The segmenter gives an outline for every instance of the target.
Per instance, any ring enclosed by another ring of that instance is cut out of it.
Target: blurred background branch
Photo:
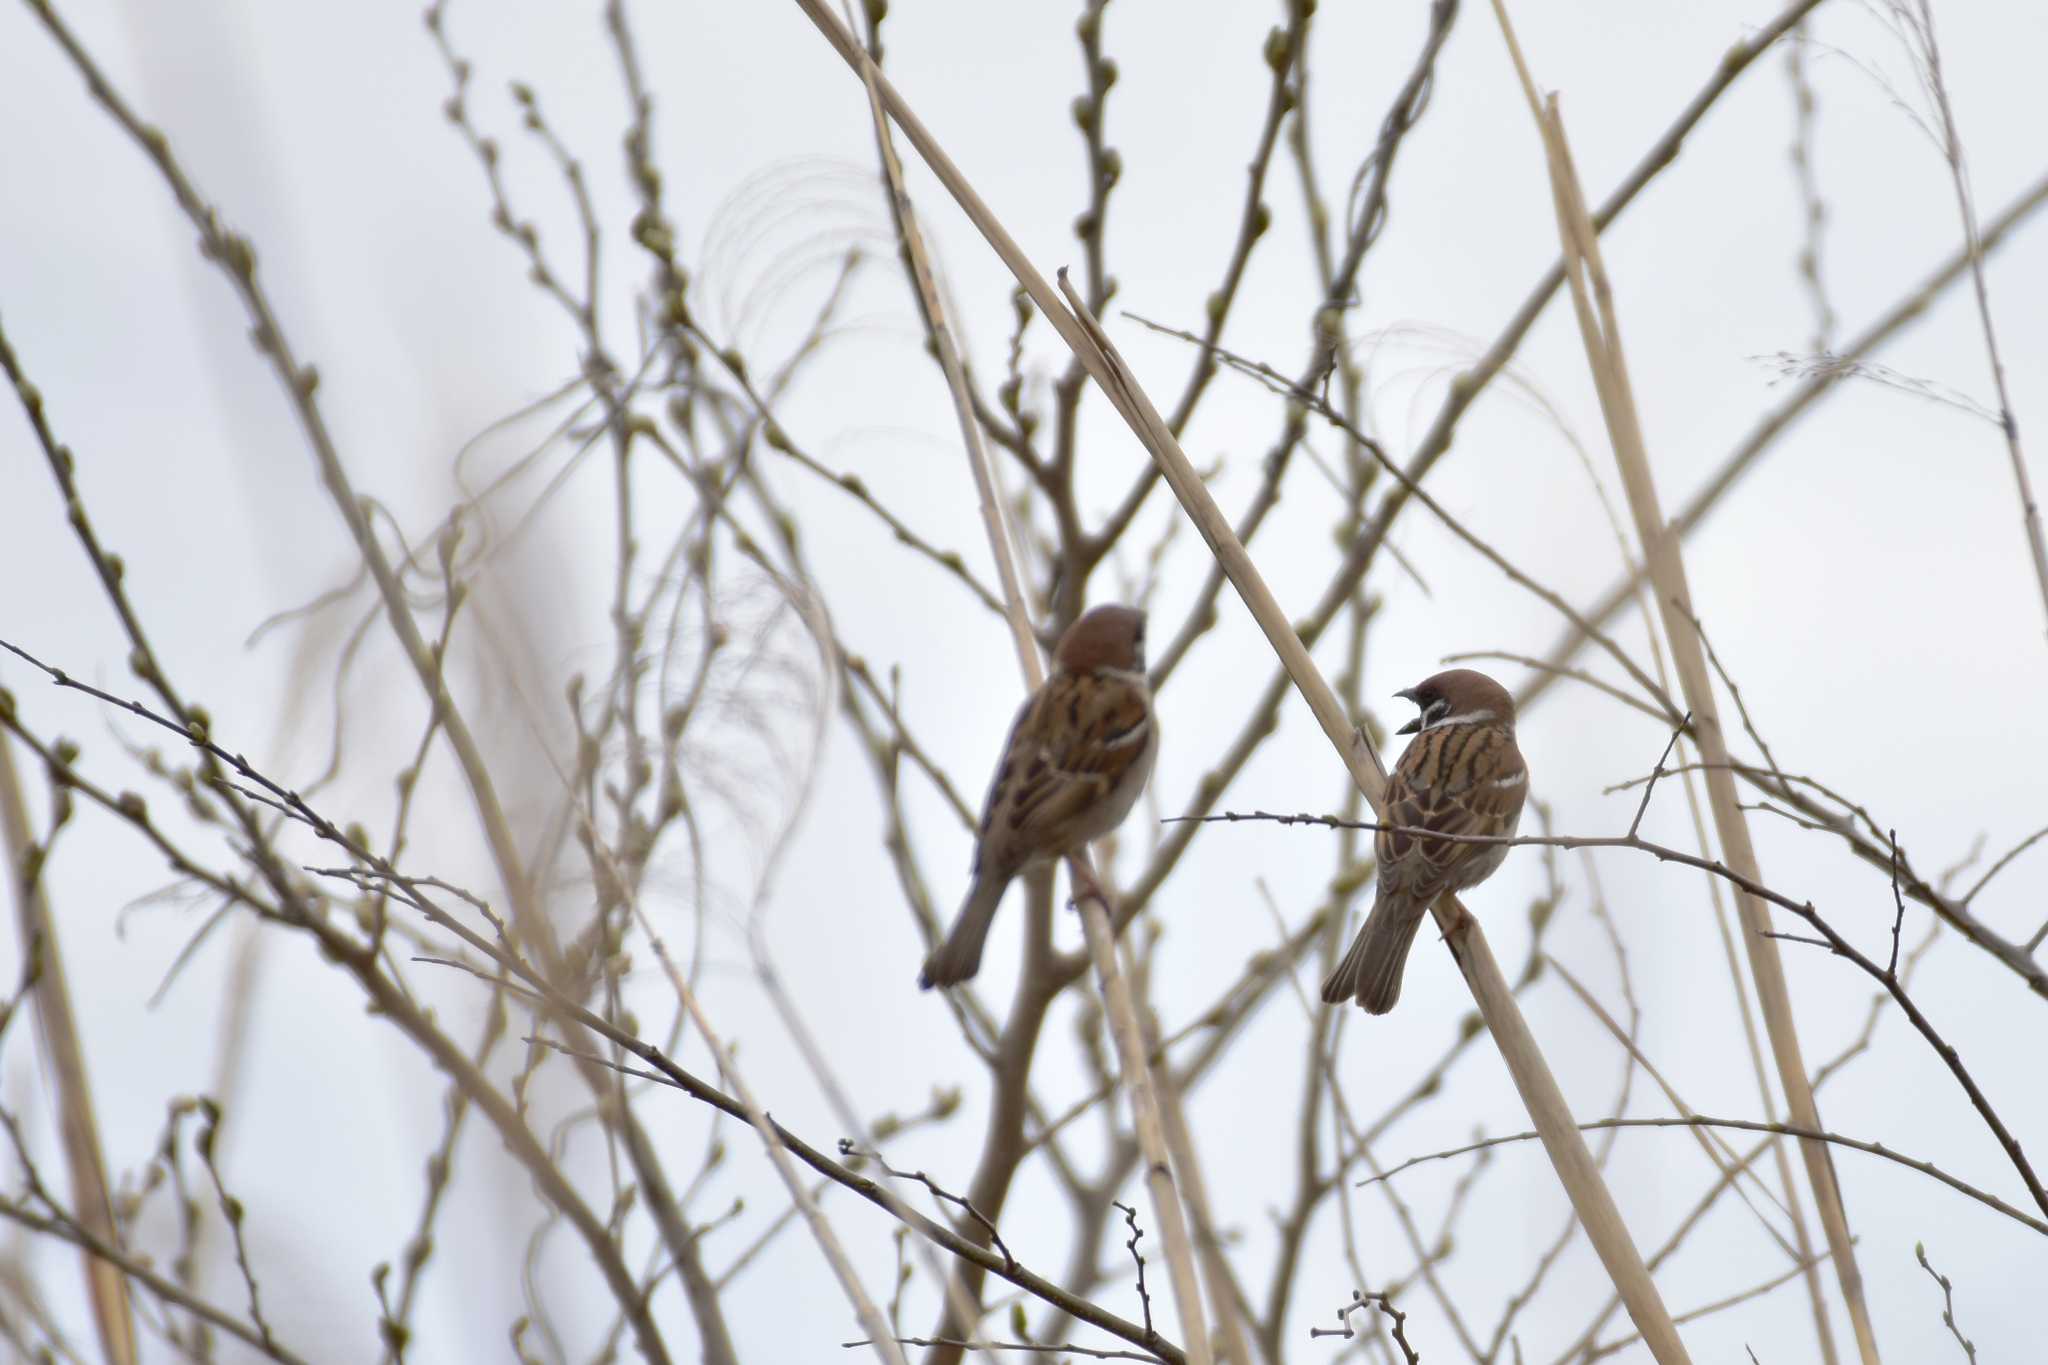
[[[2039,293],[2043,17],[2020,9],[1794,3],[1761,18],[1519,15],[1543,80],[1565,94],[1597,244],[1629,327],[1628,375],[1691,591],[1679,605],[1619,534],[1598,389],[1558,297],[1567,279],[1505,48],[1455,0],[1415,9],[857,6],[845,45],[925,119],[1026,258],[1070,275],[1073,305],[1021,292],[919,159],[877,143],[869,92],[791,6],[504,12],[439,0],[420,14],[226,7],[183,16],[26,0],[0,11],[0,369],[0,636],[59,674],[0,659],[15,957],[2,961],[0,1335],[22,1359],[806,1359],[844,1352],[1260,1362],[1647,1358],[1552,1176],[1509,1143],[1527,1121],[1442,953],[1419,949],[1400,1011],[1377,1019],[1308,998],[1372,894],[1371,812],[1115,409],[1152,393],[1183,491],[1246,549],[1344,747],[1387,756],[1388,694],[1467,654],[1516,690],[1544,831],[1469,899],[1526,1019],[1693,1358],[1834,1357],[1838,1338],[1902,1361],[2025,1348],[2040,1274],[2042,879],[2043,571],[2020,425],[2048,360]],[[962,895],[982,782],[1018,695],[1015,659],[1107,599],[1149,609],[1164,750],[1147,797],[1095,855],[1132,1009],[1112,1035],[1063,874],[1021,880],[974,982],[924,995],[916,966]],[[1775,899],[1784,982],[1806,1057],[1763,1066],[1751,966],[1715,925],[1729,869]],[[1837,1150],[1850,1255],[1804,1228],[1800,1139]],[[1190,1215],[1179,1289],[1144,1185],[1166,1174]],[[1209,829],[1229,806],[1334,812],[1329,830]],[[1149,1150],[1116,1092],[1119,1073],[1151,1077],[1164,1150]],[[1571,858],[1641,812],[1630,839],[1676,858]],[[1802,1085],[1828,1089],[1826,1131],[1777,1110]],[[1125,376],[1109,405],[1070,340]]]

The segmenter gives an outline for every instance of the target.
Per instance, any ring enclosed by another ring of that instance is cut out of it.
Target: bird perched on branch
[[[1055,649],[1052,676],[1021,706],[984,803],[969,893],[945,941],[927,958],[919,978],[921,988],[953,985],[976,975],[990,925],[1009,882],[1032,864],[1073,853],[1119,825],[1149,778],[1157,753],[1158,733],[1144,667],[1145,613],[1122,605],[1103,605],[1086,612],[1064,632]]]
[[[1529,789],[1527,769],[1516,743],[1514,702],[1508,692],[1486,675],[1466,668],[1442,672],[1394,695],[1415,702],[1421,713],[1397,732],[1416,735],[1389,776],[1382,825],[1462,835],[1513,836]],[[1395,1006],[1412,941],[1432,902],[1445,892],[1465,890],[1488,878],[1502,863],[1509,846],[1445,841],[1383,829],[1374,837],[1379,879],[1375,903],[1351,947],[1323,985],[1322,998],[1331,1004],[1354,998],[1368,1013],[1384,1014]]]

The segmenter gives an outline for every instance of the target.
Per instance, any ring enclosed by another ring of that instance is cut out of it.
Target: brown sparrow
[[[1051,677],[1021,706],[984,803],[969,893],[946,940],[927,958],[919,978],[921,988],[953,985],[976,975],[991,922],[1009,882],[1032,864],[1062,856],[1109,832],[1124,819],[1150,776],[1159,743],[1144,661],[1145,614],[1127,606],[1103,605],[1086,612],[1063,633],[1056,647]]]
[[[1418,704],[1421,714],[1397,732],[1416,735],[1388,779],[1383,824],[1464,835],[1513,836],[1528,789],[1527,769],[1515,741],[1513,699],[1498,683],[1476,671],[1455,668],[1394,694]],[[1503,861],[1508,845],[1440,841],[1382,830],[1375,836],[1378,882],[1375,904],[1347,953],[1322,986],[1322,999],[1333,1004],[1353,997],[1369,1013],[1386,1014],[1398,1000],[1406,956],[1431,903],[1445,892],[1467,889],[1489,877]]]

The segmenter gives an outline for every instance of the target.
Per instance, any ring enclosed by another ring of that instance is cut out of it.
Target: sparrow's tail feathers
[[[927,959],[920,973],[919,982],[921,990],[954,985],[973,977],[978,971],[987,935],[1007,885],[1007,879],[978,875],[946,939]]]
[[[1385,1014],[1393,1008],[1399,998],[1405,963],[1427,908],[1401,896],[1378,899],[1345,956],[1324,983],[1321,994],[1324,1001],[1335,1004],[1352,998],[1370,1014]]]

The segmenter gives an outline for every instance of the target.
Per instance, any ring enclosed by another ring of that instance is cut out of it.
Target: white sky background
[[[172,674],[217,717],[217,734],[287,781],[317,773],[325,753],[335,617],[298,673],[290,635],[244,647],[267,616],[345,578],[354,556],[237,304],[140,153],[86,97],[76,76],[23,6],[0,7],[0,320],[74,450],[88,507],[130,579]],[[254,244],[357,483],[423,534],[444,513],[454,453],[489,424],[572,377],[576,338],[489,224],[476,161],[440,116],[447,77],[412,7],[62,8],[143,115],[163,127],[193,178]],[[1839,388],[1763,461],[1687,548],[1698,611],[1780,759],[1864,802],[1927,872],[1951,863],[1981,834],[1992,857],[2048,821],[2048,651],[2003,444],[1994,426],[1956,409],[1865,382]],[[872,145],[860,86],[791,5],[641,5],[634,12],[656,101],[656,153],[695,278],[694,307],[763,370],[806,324],[852,240],[879,253],[837,338],[780,412],[804,444],[993,581],[971,487],[872,183]],[[298,941],[267,952],[226,1169],[248,1208],[268,1307],[286,1338],[315,1360],[374,1350],[369,1267],[396,1258],[419,1204],[420,1161],[440,1129],[438,1081]],[[1605,240],[1629,359],[1666,508],[1676,509],[1786,388],[1768,357],[1806,351],[1814,330],[1795,271],[1800,211],[1788,158],[1792,103],[1781,51],[1747,73]],[[1393,453],[1418,439],[1467,354],[1488,344],[1557,253],[1537,139],[1489,11],[1468,2],[1440,64],[1433,103],[1402,153],[1352,335],[1389,335],[1372,357],[1374,425]],[[769,934],[852,1093],[870,1113],[917,1111],[938,1083],[965,1087],[964,1112],[892,1151],[962,1186],[978,1148],[986,1084],[936,999],[914,989],[921,950],[878,842],[879,814],[864,758],[835,726],[805,821],[771,888]],[[1120,0],[1104,45],[1122,78],[1108,100],[1125,172],[1110,209],[1117,308],[1197,328],[1235,233],[1278,8]],[[121,908],[161,883],[161,864],[102,822],[60,840],[53,882],[111,1162],[147,1162],[169,1097],[212,1089],[231,934],[220,933],[154,1009],[145,1000],[201,921],[203,908]],[[1081,85],[1073,6],[898,3],[885,26],[897,84],[1041,268],[1080,265],[1070,227],[1083,202],[1082,147],[1067,108]],[[1961,238],[1946,168],[1873,72],[1917,99],[1910,69],[1870,10],[1822,8],[1809,57],[1828,222],[1822,268],[1844,337],[1904,296]],[[773,472],[800,509],[837,626],[880,675],[895,666],[920,735],[976,797],[1018,694],[1003,627],[828,490]],[[525,80],[584,164],[608,231],[606,297],[614,346],[631,354],[630,300],[647,279],[622,230],[632,210],[617,142],[626,109],[593,6],[457,5],[447,19],[474,65],[473,116],[506,145],[507,176],[558,261],[574,261],[573,218],[543,155],[518,132],[508,81]],[[1894,1361],[1958,1358],[1915,1240],[1956,1281],[1956,1313],[1985,1360],[2020,1359],[2035,1341],[2048,1242],[1902,1168],[1844,1152],[1836,1158],[1881,1341]],[[1588,193],[1597,200],[1700,87],[1721,52],[1775,12],[1686,4],[1521,7],[1522,37],[1539,82],[1559,91]],[[1497,382],[1428,487],[1478,534],[1576,602],[1612,581],[1617,551],[1582,467],[1556,426]],[[1696,1110],[1755,1117],[1722,957],[1695,877],[1618,852],[1600,876],[1629,948],[1645,1048]],[[1157,902],[1167,936],[1157,1006],[1178,1029],[1274,939],[1256,882],[1297,922],[1321,894],[1328,835],[1262,826],[1219,827],[1200,839]],[[0,417],[0,635],[119,692],[134,692],[119,637],[11,397]],[[1294,1095],[1301,1081],[1297,1006],[1279,994],[1192,1104],[1218,1211],[1256,1294],[1273,1241],[1268,1214],[1293,1194]],[[1457,650],[1545,651],[1559,631],[1549,611],[1412,509],[1394,537],[1429,596],[1383,558],[1369,697],[1411,684]],[[2044,170],[2048,9],[1948,3],[1936,11],[1980,215],[1988,220]],[[520,1309],[521,1179],[473,1127],[421,1315],[421,1359],[494,1358]],[[555,726],[563,679],[607,667],[610,558],[600,466],[590,466],[506,565],[541,655],[517,682]],[[1822,1093],[1829,1126],[1923,1157],[2025,1206],[2026,1193],[1938,1060],[1894,1014],[1877,1049]],[[2011,974],[1948,936],[1916,992],[2039,1164],[2048,1159],[2041,1006]],[[1601,788],[1648,770],[1665,736],[1583,690],[1555,690],[1523,719],[1522,747],[1563,832],[1619,831],[1636,796]],[[1423,33],[1422,6],[1325,4],[1311,73],[1316,156],[1333,187],[1348,181]],[[710,922],[706,1002],[782,1121],[828,1148],[839,1132],[744,969],[741,917],[763,842],[734,830]],[[1178,811],[1272,671],[1261,638],[1230,595],[1163,701],[1162,813]],[[1551,1237],[1564,1202],[1533,1144],[1496,1154],[1444,1277],[1481,1327]],[[748,1359],[827,1359],[858,1333],[809,1242],[794,1232],[728,1295]],[[1356,1104],[1399,1093],[1440,1052],[1468,1004],[1447,953],[1417,947],[1400,1012],[1348,1028],[1344,1079]],[[1283,151],[1269,181],[1274,214],[1225,340],[1293,374],[1305,355],[1311,284],[1297,181]],[[1762,816],[1754,822],[1768,879],[1882,955],[1891,920],[1884,880],[1827,842]],[[365,756],[324,799],[335,816],[387,825],[391,772],[416,740],[418,693],[381,646],[351,687],[351,743]],[[2032,223],[1990,265],[1993,305],[2022,430],[2043,447],[2048,224]],[[913,176],[970,348],[997,372],[1010,325],[1008,280],[922,173]],[[1490,1047],[1453,1071],[1444,1098],[1394,1130],[1378,1152],[1386,1162],[1526,1125]],[[1626,1135],[1609,1178],[1641,1245],[1655,1245],[1704,1185],[1690,1136]],[[1334,807],[1344,775],[1291,697],[1276,736],[1225,797],[1235,809]],[[1226,461],[1213,488],[1234,514],[1278,428],[1276,405],[1243,379],[1217,381],[1185,443],[1197,462]],[[1658,1279],[1677,1312],[1784,1267],[1741,1205],[1728,1201]],[[1612,464],[1568,304],[1555,300],[1516,358],[1609,480]],[[1879,358],[1904,374],[1992,403],[1993,391],[1967,294],[1957,288]],[[1554,978],[1523,997],[1573,1106],[1585,1116],[1612,1102],[1613,1044]],[[1306,468],[1253,550],[1286,607],[1305,610],[1331,563],[1318,477]],[[1813,1359],[1812,1326],[1796,1285],[1685,1330],[1697,1360]],[[1808,1057],[1830,1057],[1861,1025],[1872,985],[1847,964],[1785,944]],[[1577,1244],[1520,1322],[1529,1360],[1546,1360],[1605,1297],[1592,1255]],[[43,731],[77,735],[114,785],[131,784],[105,716],[10,661],[0,671]],[[698,1208],[746,1195],[738,1226],[713,1234],[715,1268],[783,1205],[756,1144],[729,1130],[729,1166]],[[1294,1358],[1335,1352],[1307,1337],[1354,1288],[1326,1214],[1294,1300]],[[1064,1204],[1027,1165],[1003,1232],[1027,1262],[1057,1274],[1068,1242]],[[1091,395],[1084,514],[1101,517],[1137,474],[1143,453]],[[580,1359],[605,1320],[578,1246],[558,1231],[545,1260],[555,1312]],[[1975,904],[1988,923],[2023,941],[2048,913],[2048,851],[2019,860]],[[1472,898],[1505,964],[1526,945],[1524,906],[1542,883],[1532,850]],[[1551,949],[1620,1001],[1580,865]],[[920,789],[914,832],[940,900],[964,891],[967,842]],[[1179,393],[1190,351],[1116,316],[1108,320],[1141,381],[1163,400]],[[1159,583],[1154,642],[1167,638],[1201,584],[1207,562],[1185,529]],[[460,820],[420,827],[419,871],[482,875]],[[879,1294],[892,1264],[887,1222],[829,1200]],[[704,1141],[704,1115],[679,1098],[647,1103],[682,1170]],[[1368,1269],[1407,1264],[1383,1200],[1356,1196]],[[6,1051],[5,1096],[47,1121],[49,1097],[26,1039]],[[1049,1027],[1039,1062],[1048,1096],[1081,1083],[1066,1012]],[[986,998],[1000,1006],[1015,976],[1013,902],[990,939]],[[1427,1228],[1464,1165],[1427,1167],[1403,1179]],[[1433,1305],[1411,1292],[1410,1333],[1431,1359],[1457,1352]],[[504,787],[532,815],[552,799],[546,765],[506,775]],[[1644,833],[1689,838],[1677,787],[1661,790]],[[686,1359],[695,1339],[672,1291],[658,1303]],[[490,437],[487,462],[502,464],[543,429]],[[677,941],[691,936],[681,873],[668,909]],[[1033,326],[1035,374],[1059,363],[1042,320]],[[1135,544],[1179,514],[1156,492]],[[520,713],[501,679],[495,720],[520,733]],[[1638,1080],[1636,1113],[1668,1112]],[[906,1328],[931,1322],[927,1285]]]

